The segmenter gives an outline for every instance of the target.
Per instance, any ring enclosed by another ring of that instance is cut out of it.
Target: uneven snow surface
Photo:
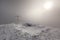
[[[53,28],[42,26],[38,26],[40,25],[36,26],[27,27],[21,24],[6,24],[4,25],[0,25],[0,40],[60,40],[60,33],[59,29],[55,28]]]

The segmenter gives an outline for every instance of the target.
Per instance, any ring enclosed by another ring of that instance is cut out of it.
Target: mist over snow
[[[58,28],[54,28],[40,25],[33,25],[21,24],[16,24],[12,23],[10,24],[6,24],[0,25],[0,40],[60,40],[60,32]]]

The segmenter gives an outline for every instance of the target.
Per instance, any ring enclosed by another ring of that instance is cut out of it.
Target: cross
[[[19,16],[16,16],[17,20],[17,23],[19,23]]]

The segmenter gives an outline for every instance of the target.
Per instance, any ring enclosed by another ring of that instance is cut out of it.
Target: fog
[[[25,22],[31,23],[44,25],[58,27],[60,27],[60,0],[49,0],[53,2],[53,7],[49,9],[44,9],[43,4],[45,4],[45,1],[49,1],[47,0],[7,0],[9,1],[5,0],[0,0],[0,9],[1,7],[0,12],[0,24],[13,23],[15,23],[17,21],[16,16],[19,16],[19,22],[22,23],[27,23]]]

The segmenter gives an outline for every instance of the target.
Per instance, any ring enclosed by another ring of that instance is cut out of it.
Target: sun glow
[[[46,0],[45,2],[37,3],[33,3],[35,4],[31,3],[34,5],[30,5],[29,9],[27,13],[27,18],[28,20],[32,20],[36,22],[39,21],[40,18],[41,20],[45,19],[46,15],[50,15],[45,12],[48,12],[52,9],[53,5],[53,1],[50,1]],[[37,4],[37,5],[36,6],[36,4]]]
[[[51,9],[53,6],[53,2],[52,1],[48,1],[44,3],[43,7],[46,9]]]

